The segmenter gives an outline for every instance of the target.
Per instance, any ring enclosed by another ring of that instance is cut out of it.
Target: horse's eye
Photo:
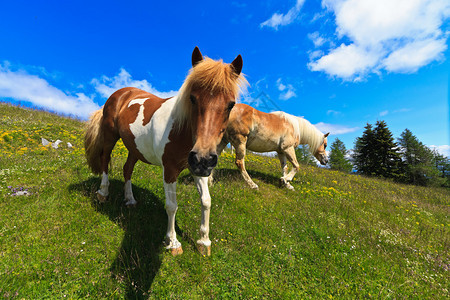
[[[197,99],[196,98],[194,95],[190,95],[190,100],[192,104],[196,104]]]
[[[229,110],[227,111],[231,111],[235,104],[235,102],[230,102],[228,105],[227,109]]]

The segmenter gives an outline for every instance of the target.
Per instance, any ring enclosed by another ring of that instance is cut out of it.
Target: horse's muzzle
[[[320,163],[323,165],[326,165],[328,162],[328,158],[327,157],[323,157],[320,159]]]
[[[191,172],[193,175],[203,177],[208,177],[211,173],[214,168],[217,164],[218,160],[218,157],[216,153],[210,153],[210,154],[203,157],[200,157],[197,152],[193,151],[192,150],[189,154],[188,159],[189,168]]]

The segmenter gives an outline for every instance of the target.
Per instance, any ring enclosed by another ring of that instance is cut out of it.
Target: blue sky
[[[397,139],[406,127],[426,145],[438,148],[440,152],[450,156],[448,76],[449,66],[450,4],[449,0],[356,0],[222,1],[215,3],[208,1],[173,1],[168,4],[156,1],[31,1],[15,0],[0,3],[0,99],[84,118],[102,105],[113,91],[125,86],[137,86],[161,96],[175,95],[189,71],[192,51],[197,45],[205,56],[230,62],[239,54],[243,55],[245,73],[250,84],[248,91],[240,100],[264,109],[257,97],[262,91],[282,110],[298,116],[303,116],[323,131],[331,131],[331,141],[338,136],[350,150],[368,122],[372,124],[384,119]]]

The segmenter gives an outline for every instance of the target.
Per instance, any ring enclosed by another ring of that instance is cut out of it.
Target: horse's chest
[[[170,99],[161,105],[161,107],[156,110],[148,123],[144,124],[145,105],[140,105],[139,111],[136,120],[130,124],[130,130],[134,137],[136,148],[149,163],[162,166],[162,157],[164,153],[164,149],[169,140],[169,134],[172,129],[174,121],[172,117],[173,104],[174,100]]]

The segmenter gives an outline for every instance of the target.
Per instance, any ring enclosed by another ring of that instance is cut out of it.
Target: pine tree
[[[440,171],[439,168],[445,169],[445,158],[437,153],[434,153],[414,136],[409,129],[405,129],[398,140],[403,151],[402,156],[405,163],[405,178],[406,182],[418,185],[442,185],[445,180]]]
[[[433,151],[432,149],[433,158],[432,160],[434,165],[438,171],[440,178],[442,178],[442,183],[441,185],[445,187],[450,187],[450,159],[447,157],[441,154],[435,149]]]
[[[353,159],[354,165],[357,170],[359,174],[368,175],[376,175],[375,168],[376,170],[375,159],[375,150],[373,145],[374,143],[374,133],[371,124],[367,123],[364,131],[362,137],[358,137],[355,142],[355,146],[353,155]]]
[[[329,160],[329,164],[331,169],[343,171],[348,173],[351,172],[352,168],[351,162],[344,156],[348,153],[347,152],[346,148],[343,142],[338,138],[336,138],[334,142],[332,144],[330,148]]]
[[[400,152],[398,146],[395,142],[394,138],[391,131],[389,130],[385,121],[377,121],[376,126],[374,129],[374,138],[375,138],[373,146],[375,150],[376,156],[375,154],[376,176],[381,176],[387,178],[392,178],[397,180],[401,179],[403,172],[403,165]]]
[[[356,139],[353,157],[355,166],[359,173],[364,175],[377,176],[399,180],[402,178],[403,170],[403,165],[397,144],[395,142],[392,133],[388,128],[386,122],[378,120],[373,129],[371,124],[367,124],[363,133],[363,136]]]
[[[300,145],[295,151],[298,162],[301,163],[314,166],[317,166],[317,163],[314,157],[309,150],[309,146],[307,145]]]

